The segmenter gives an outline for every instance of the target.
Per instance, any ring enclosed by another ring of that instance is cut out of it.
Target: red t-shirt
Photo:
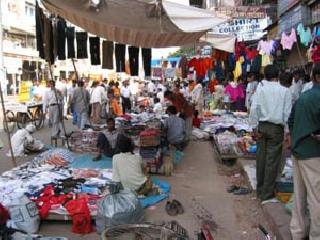
[[[194,117],[192,121],[192,126],[198,128],[200,127],[201,122],[200,118],[196,117],[198,118]]]

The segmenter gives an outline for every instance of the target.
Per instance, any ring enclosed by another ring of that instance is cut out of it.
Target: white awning
[[[233,53],[235,49],[235,45],[236,37],[231,35],[221,35],[211,34],[207,34],[200,39],[201,42],[205,42],[210,44],[214,47],[213,48]]]
[[[179,46],[196,42],[206,32],[215,26],[227,21],[227,17],[219,17],[215,12],[182,5],[166,1],[142,0],[104,0],[99,8],[93,8],[90,5],[90,0],[42,0],[43,6],[50,12],[58,15],[77,26],[78,26],[90,33],[116,42],[149,48],[156,48],[174,46]]]

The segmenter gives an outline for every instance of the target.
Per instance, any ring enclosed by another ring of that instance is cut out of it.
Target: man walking
[[[250,114],[250,120],[256,130],[258,139],[257,142],[257,197],[264,203],[275,201],[274,196],[274,189],[279,167],[281,162],[284,134],[284,128],[290,114],[292,103],[290,90],[280,85],[278,78],[279,72],[278,68],[272,64],[265,67],[264,76],[266,80],[263,80],[259,85],[253,99]]]
[[[54,138],[58,138],[61,131],[60,129],[62,118],[62,105],[63,99],[61,93],[56,89],[55,88],[55,82],[50,80],[49,85],[50,90],[48,90],[45,94],[44,99],[44,103],[46,107],[49,111],[49,118],[51,125],[52,123],[51,137]]]
[[[89,93],[84,87],[84,82],[79,80],[78,85],[78,86],[74,91],[72,95],[71,103],[73,107],[73,109],[76,113],[77,117],[77,125],[79,129],[83,130],[88,122],[88,117],[89,105],[90,97]]]
[[[307,239],[312,240],[320,239],[320,157],[320,64],[316,64],[312,70],[313,88],[302,94],[296,102],[289,119],[289,126],[291,134],[292,144],[292,153],[294,157],[294,204],[291,222],[291,232],[293,240]],[[307,215],[307,206],[309,209],[309,215]]]

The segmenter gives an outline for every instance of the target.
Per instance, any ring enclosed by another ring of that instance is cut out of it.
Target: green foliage
[[[168,57],[180,57],[184,55],[187,56],[194,56],[195,54],[195,49],[193,48],[182,48],[180,49],[175,52],[171,53]]]

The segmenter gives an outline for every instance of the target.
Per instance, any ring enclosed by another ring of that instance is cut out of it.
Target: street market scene
[[[277,0],[1,0],[0,5],[0,195],[0,240],[49,240],[106,239],[215,240],[320,240],[320,0]]]

